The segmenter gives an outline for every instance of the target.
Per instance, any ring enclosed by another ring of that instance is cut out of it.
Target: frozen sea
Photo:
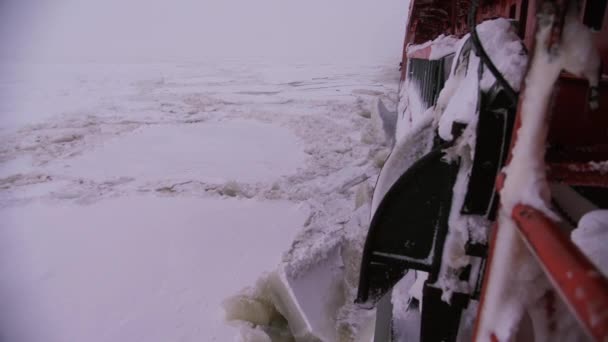
[[[273,269],[299,232],[311,225],[334,227],[352,211],[353,186],[371,177],[370,162],[377,147],[369,136],[371,104],[377,97],[394,104],[398,75],[395,65],[281,65],[232,61],[222,63],[148,64],[5,64],[0,67],[0,228],[0,340],[17,342],[112,341],[232,341],[236,329],[222,320],[221,300],[254,283],[261,273]]]

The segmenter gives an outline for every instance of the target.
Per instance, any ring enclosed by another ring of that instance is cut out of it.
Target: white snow
[[[499,211],[498,223],[500,227],[495,240],[501,243],[495,243],[491,277],[488,279],[484,305],[480,308],[484,313],[479,324],[480,339],[490,340],[490,335],[494,333],[499,340],[507,340],[516,332],[517,326],[523,315],[526,301],[533,302],[546,285],[542,280],[535,283],[534,292],[528,285],[542,276],[539,266],[535,262],[520,237],[511,215],[514,206],[519,203],[529,204],[548,213],[549,193],[545,172],[544,157],[547,130],[545,116],[538,113],[546,113],[552,87],[561,69],[558,63],[547,64],[548,58],[543,50],[543,45],[538,44],[535,50],[535,55],[531,62],[530,73],[526,81],[529,86],[523,96],[521,108],[522,125],[517,134],[517,140],[512,152],[511,162],[505,169],[507,176],[501,194],[502,206]],[[544,41],[549,30],[545,27],[536,34],[539,41]],[[519,279],[514,285],[509,279]]]
[[[575,171],[596,171],[600,173],[601,174],[607,174],[608,172],[608,161],[592,161],[585,164],[579,165],[575,164],[571,164],[569,165],[569,169]]]
[[[572,233],[572,240],[601,271],[604,275],[608,275],[608,250],[605,246],[605,242],[608,235],[608,210],[596,210],[588,213],[581,218],[576,229]]]
[[[424,121],[428,113],[426,106],[424,105],[419,93],[419,87],[416,81],[407,79],[400,84],[398,108],[398,115],[396,127],[396,141],[403,139],[407,136],[419,126],[421,121]],[[434,40],[418,45],[409,45],[406,53],[411,54],[419,50],[427,48],[431,48],[429,59],[438,59],[450,54],[458,50],[459,44],[462,40],[459,41],[456,37],[441,35]]]
[[[309,271],[297,277],[290,276],[280,269],[277,275],[281,280],[274,282],[276,301],[279,310],[289,322],[291,332],[296,339],[304,340],[317,338],[323,341],[339,341],[337,325],[338,321],[338,309],[342,306],[344,301],[343,287],[344,275],[343,270],[344,266],[340,256],[341,251],[339,247],[330,251],[329,256]],[[281,285],[285,285],[285,289],[280,289]]]
[[[410,271],[395,285],[391,294],[391,302],[393,306],[392,315],[392,326],[395,341],[415,341],[420,339],[420,314],[423,285],[427,278],[427,273],[415,271]],[[418,307],[411,307],[413,299],[419,300]]]
[[[519,91],[523,79],[528,61],[528,57],[524,47],[511,21],[503,18],[492,20],[488,20],[481,23],[477,26],[478,35],[486,52],[495,65],[501,72],[503,76],[515,91]],[[495,79],[492,73],[486,70],[480,83],[480,87],[484,90],[488,90],[495,82]]]
[[[64,168],[63,174],[99,180],[115,177],[129,177],[152,180],[165,178],[186,179],[194,179],[211,182],[219,182],[231,180],[250,181],[271,180],[282,175],[292,173],[304,162],[305,155],[296,137],[286,129],[272,125],[241,121],[212,123],[199,123],[187,125],[173,124],[150,125],[138,128],[126,135],[110,139],[99,146],[95,146],[92,150],[66,160],[54,160],[49,168],[53,171]],[[232,136],[240,139],[226,139]]]
[[[265,341],[276,332],[241,324],[233,327],[224,322],[222,302],[249,285],[262,290],[265,277],[256,282],[261,273],[280,267],[288,276],[300,275],[335,246],[342,246],[341,260],[348,280],[343,297],[352,296],[369,210],[366,193],[378,172],[374,158],[383,147],[368,114],[379,96],[389,107],[395,104],[398,72],[394,66],[338,65],[288,65],[227,61],[220,65],[203,63],[130,65],[86,64],[3,65],[0,79],[0,209],[1,261],[0,298],[7,309],[0,313],[1,338],[18,342],[40,341],[229,341],[234,337]],[[339,329],[355,331],[359,324],[350,308],[337,308],[333,316]],[[356,196],[360,196],[359,212],[354,214]],[[322,293],[323,287],[309,289],[311,293]]]
[[[448,55],[455,52],[455,46],[459,39],[453,36],[446,36],[442,34],[433,40],[426,42],[422,44],[414,45],[408,45],[407,50],[407,54],[410,55],[418,51],[426,48],[431,46],[431,51],[428,59],[433,60],[439,59]]]
[[[436,115],[439,119],[439,135],[446,140],[452,140],[451,128],[454,122],[469,124],[475,120],[477,111],[478,99],[477,89],[480,88],[484,91],[488,91],[496,82],[495,77],[484,65],[484,71],[481,80],[478,79],[478,68],[480,60],[472,49],[468,61],[457,67],[456,63],[452,67],[453,76],[448,80],[438,100]],[[522,43],[508,20],[500,18],[483,22],[477,26],[478,36],[486,52],[492,61],[514,90],[518,92],[527,64],[527,57]],[[465,42],[469,39],[470,35],[466,34],[456,45],[457,49],[454,63],[458,60]],[[475,125],[470,125],[470,129],[474,132]]]
[[[452,65],[453,74],[440,94],[434,115],[438,124],[438,133],[444,140],[453,140],[452,127],[455,122],[467,125],[453,147],[448,150],[449,158],[460,160],[460,167],[453,191],[452,207],[448,221],[449,229],[444,248],[441,271],[436,285],[443,290],[442,299],[449,302],[453,292],[470,293],[474,285],[459,279],[457,271],[470,264],[472,260],[465,252],[465,245],[469,240],[485,242],[490,223],[484,219],[460,214],[464,201],[474,158],[478,114],[479,90],[488,91],[497,81],[485,65],[480,78],[479,67],[481,62],[473,47],[467,59],[461,59],[464,44],[469,38],[469,34],[458,42],[458,53],[455,57],[455,61],[463,61],[461,65]],[[514,89],[519,89],[521,80],[525,71],[527,60],[523,46],[509,22],[505,19],[487,20],[478,25],[478,33],[481,43],[492,61]]]
[[[255,281],[261,270],[269,269],[279,260],[280,252],[293,238],[307,213],[290,202],[256,202],[233,200],[139,197],[127,197],[105,200],[84,207],[61,204],[37,204],[1,210],[0,269],[0,296],[4,308],[0,314],[3,339],[10,341],[188,341],[228,341],[236,332],[222,321],[221,300],[239,290],[242,284]],[[273,241],[260,250],[259,242],[269,238]]]
[[[423,102],[419,93],[419,87],[416,81],[412,80],[407,80],[401,83],[398,108],[398,118],[396,128],[396,140],[398,141],[409,135],[410,130],[411,131],[420,124],[419,122],[423,121],[426,116],[425,114],[427,109]]]
[[[452,131],[452,127],[454,123],[469,124],[476,122],[476,118],[478,99],[478,88],[479,84],[478,80],[477,71],[480,60],[472,52],[469,56],[468,63],[460,66],[458,72],[453,75],[445,84],[444,89],[439,96],[436,108],[436,113],[439,113],[438,132],[442,139],[450,141],[453,140]]]

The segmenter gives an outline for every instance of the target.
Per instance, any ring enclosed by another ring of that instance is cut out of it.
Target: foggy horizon
[[[280,62],[365,63],[399,63],[405,26],[407,3],[399,0],[389,0],[379,3],[362,0],[335,0],[328,3],[318,0],[303,2],[271,0],[245,1],[195,0],[108,0],[104,1],[86,0],[7,0],[0,6],[0,37],[4,42],[0,55],[1,60],[18,61],[70,63],[100,62],[122,63],[187,62],[229,60],[246,60]]]

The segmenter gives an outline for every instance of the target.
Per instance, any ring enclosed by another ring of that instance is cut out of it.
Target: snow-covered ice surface
[[[281,258],[294,261],[292,272],[315,260],[308,257],[342,239],[360,239],[359,232],[348,234],[350,216],[364,216],[365,207],[354,214],[355,200],[376,178],[382,147],[369,110],[378,96],[390,105],[395,103],[398,74],[394,66],[276,65],[231,61],[218,64],[82,65],[2,65],[0,76],[0,237],[0,300],[4,303],[0,318],[1,340],[17,341],[231,341],[236,330],[222,321],[221,301],[256,281],[260,274],[273,269]]]
[[[150,125],[138,128],[127,135],[111,139],[94,149],[64,161],[53,163],[53,169],[71,176],[77,176],[100,180],[116,177],[130,177],[140,179],[153,179],[172,178],[195,179],[202,181],[214,181],[231,180],[250,181],[271,180],[282,175],[294,172],[306,157],[295,136],[287,130],[270,125],[250,122],[231,121],[216,123],[193,123],[186,126],[179,124]],[[239,139],[229,140],[225,137],[239,137]],[[110,169],[106,165],[114,165]]]
[[[156,198],[148,196],[125,196],[114,199],[107,199],[85,206],[39,203],[1,210],[0,237],[1,260],[0,297],[4,306],[0,317],[3,340],[10,341],[227,341],[234,332],[223,323],[220,304],[222,297],[240,289],[242,283],[254,281],[260,271],[268,268],[278,261],[280,248],[289,244],[298,225],[304,221],[304,212],[289,202],[258,202],[193,198]],[[270,248],[255,248],[264,237],[271,237]]]

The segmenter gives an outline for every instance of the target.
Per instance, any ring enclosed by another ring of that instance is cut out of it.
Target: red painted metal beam
[[[605,171],[602,164],[590,162],[591,163],[553,163],[549,164],[548,176],[550,180],[565,183],[574,186],[587,186],[608,188],[608,165]]]
[[[604,143],[605,144],[581,145],[570,145],[566,146],[562,145],[557,145],[560,147],[550,147],[547,151],[546,160],[549,162],[561,163],[570,162],[583,162],[608,160],[608,144]],[[608,116],[608,109],[606,112],[601,114]],[[607,134],[604,140],[608,142],[608,136]],[[605,127],[608,128],[608,122]],[[601,123],[597,124],[601,127]],[[586,134],[586,130],[582,130]]]
[[[546,274],[552,282],[555,288],[590,335],[597,341],[608,341],[608,280],[588,259],[559,228],[556,223],[552,221],[541,212],[529,206],[519,204],[514,207],[512,215],[525,241],[544,269]]]

